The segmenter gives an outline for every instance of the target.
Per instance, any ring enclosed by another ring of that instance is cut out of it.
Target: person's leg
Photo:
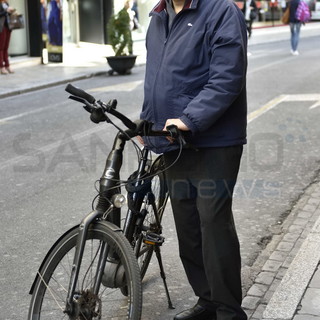
[[[290,27],[291,39],[290,38],[291,46],[291,50],[294,51],[295,51],[294,47],[295,43],[295,30],[294,23],[290,23]]]
[[[210,301],[211,297],[211,293],[204,269],[202,251],[202,241],[199,215],[196,205],[196,191],[189,181],[189,173],[196,167],[195,151],[189,150],[184,150],[177,162],[166,171],[166,175],[170,196],[171,203],[173,210],[177,233],[179,244],[179,249],[180,257],[186,273],[189,282],[194,291],[195,295],[199,297],[199,301]],[[178,155],[178,152],[171,152],[165,155],[165,161],[167,166],[173,163]]]
[[[296,52],[298,47],[300,35],[301,23],[297,23],[295,24],[296,32],[295,30],[296,35],[295,40],[295,50]]]
[[[204,264],[208,281],[211,291],[211,300],[218,306],[216,312],[218,320],[244,320],[248,318],[241,307],[242,296],[241,279],[241,261],[239,243],[234,223],[232,209],[232,196],[238,173],[242,151],[242,146],[205,149],[199,158],[197,163],[199,168],[198,177],[193,183],[197,184],[197,205],[200,215],[203,250]]]
[[[5,41],[5,37],[6,37],[4,29],[3,29],[1,33],[0,31],[0,68],[2,69],[4,66],[4,53]]]
[[[295,52],[297,51],[298,44],[299,40],[299,36],[300,32],[301,23],[290,23],[291,39],[291,43],[292,51]]]
[[[5,32],[6,36],[5,35],[5,40],[3,54],[4,66],[7,68],[5,69],[9,69],[10,66],[9,61],[9,57],[8,52],[9,46],[11,35],[11,31],[9,29],[5,27],[3,31]]]
[[[252,33],[252,28],[253,20],[249,20],[248,23],[248,33],[249,39],[251,37]]]
[[[251,37],[251,28],[250,21],[248,20],[246,20],[247,31],[248,33],[248,37]]]
[[[168,170],[167,176],[169,183],[169,187],[179,240],[181,258],[190,283],[199,299],[200,304],[210,310],[215,310],[218,305],[217,314],[219,320],[242,320],[247,318],[241,307],[241,285],[240,274],[241,268],[239,248],[239,244],[234,225],[231,207],[232,201],[232,194],[238,171],[243,146],[228,148],[218,148],[204,149],[197,152],[185,149],[182,156],[176,164]],[[167,165],[174,161],[173,153],[165,156]],[[197,196],[197,205],[193,204],[195,195]]]

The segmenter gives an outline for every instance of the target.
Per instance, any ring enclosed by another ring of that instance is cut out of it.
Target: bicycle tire
[[[76,317],[68,317],[63,311],[67,299],[67,295],[75,248],[77,244],[78,228],[74,228],[68,231],[54,246],[46,258],[40,270],[40,273],[34,287],[29,310],[29,320],[36,320],[79,319],[123,319],[138,320],[141,318],[142,302],[142,294],[140,270],[135,256],[131,246],[121,231],[115,226],[108,222],[102,221],[94,223],[90,226],[87,238],[76,290],[77,294],[77,305],[81,305],[81,310]],[[126,290],[127,296],[124,296],[122,288],[115,288],[111,289],[101,285],[98,296],[90,295],[90,286],[92,287],[95,274],[97,261],[99,257],[98,252],[101,246],[101,242],[107,243],[116,253],[124,268],[126,283]],[[81,303],[87,304],[82,309]],[[86,311],[90,308],[90,312]]]
[[[150,174],[154,176],[151,181],[151,190],[155,197],[155,203],[157,210],[160,223],[161,222],[165,208],[168,197],[168,191],[166,183],[165,176],[164,172],[162,171],[164,166],[163,157],[159,156],[154,162]],[[153,245],[144,244],[143,240],[145,236],[145,232],[142,232],[139,236],[136,242],[135,247],[135,251],[136,255],[140,268],[141,275],[141,279],[143,279],[149,266],[153,253],[154,249]],[[153,206],[149,206],[148,213],[144,220],[143,224],[145,228],[149,230],[152,229],[155,222],[155,213],[152,207]],[[161,235],[162,230],[154,230],[154,233]]]

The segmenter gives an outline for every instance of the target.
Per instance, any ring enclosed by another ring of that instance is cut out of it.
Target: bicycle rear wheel
[[[131,246],[121,231],[116,231],[116,227],[106,222],[98,222],[90,226],[87,238],[78,281],[73,299],[75,303],[75,314],[69,316],[64,313],[67,297],[69,283],[75,250],[77,244],[78,228],[71,229],[57,242],[45,260],[38,274],[38,278],[33,289],[28,320],[40,320],[75,319],[79,320],[108,319],[128,319],[137,320],[141,318],[142,296],[140,270]],[[101,247],[103,243],[110,247],[117,257],[124,270],[121,286],[114,288],[108,288],[101,285],[98,295],[94,295],[92,291],[94,284]],[[125,291],[125,295],[121,292]]]
[[[147,209],[148,213],[145,218],[143,224],[143,229],[136,242],[135,247],[135,251],[138,262],[140,267],[141,277],[143,279],[149,266],[152,255],[154,250],[154,246],[149,244],[144,243],[144,239],[146,239],[148,231],[154,234],[159,235],[163,232],[161,226],[157,225],[157,219],[159,223],[161,223],[163,215],[166,205],[168,197],[168,191],[167,187],[164,173],[162,171],[164,167],[163,157],[159,156],[152,165],[152,169],[150,173],[153,177],[151,181],[151,189],[154,196],[154,208],[151,204],[147,204]],[[146,195],[142,206],[144,206],[148,200]]]

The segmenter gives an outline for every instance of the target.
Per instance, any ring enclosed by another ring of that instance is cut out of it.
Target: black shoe
[[[207,309],[203,307],[198,304],[197,303],[194,307],[181,312],[174,317],[174,320],[212,320],[216,319],[215,314],[215,312],[207,310]]]

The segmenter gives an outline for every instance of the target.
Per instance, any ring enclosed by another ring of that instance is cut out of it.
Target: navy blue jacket
[[[194,146],[200,148],[238,145],[246,143],[246,119],[247,111],[246,88],[247,50],[247,34],[244,16],[232,0],[193,0],[186,1],[185,8],[176,16],[169,31],[165,0],[161,0],[150,14],[152,18],[148,29],[146,41],[147,51],[147,60],[143,109],[140,118],[155,122],[155,129],[163,129],[166,120],[172,118],[179,118],[188,126],[192,133],[188,140]],[[172,145],[164,138],[146,138],[145,141],[154,152],[161,153],[176,149],[178,145]]]
[[[299,23],[301,22],[297,19],[296,18],[296,12],[300,2],[300,0],[292,0],[288,2],[288,4],[290,7],[290,15],[289,22],[292,23]]]

